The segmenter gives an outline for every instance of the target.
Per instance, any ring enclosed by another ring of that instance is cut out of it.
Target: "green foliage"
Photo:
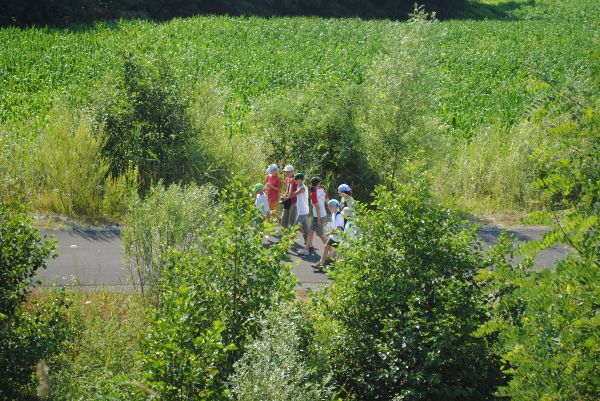
[[[122,235],[123,246],[131,267],[137,273],[143,292],[147,291],[155,296],[158,290],[163,271],[163,266],[161,262],[161,255],[169,249],[173,248],[185,253],[195,249],[200,249],[210,230],[210,225],[218,216],[218,208],[214,200],[215,192],[213,187],[208,185],[201,187],[191,184],[187,186],[172,185],[167,188],[160,184],[150,189],[144,199],[134,198],[124,219],[124,227]]]
[[[558,146],[553,155],[540,150],[546,169],[538,184],[552,201],[553,210],[538,215],[553,223],[553,229],[538,241],[532,241],[523,247],[525,251],[536,252],[557,243],[569,246],[572,252],[566,259],[558,262],[554,271],[548,269],[534,275],[527,266],[509,264],[502,258],[496,260],[496,269],[492,272],[482,272],[480,278],[486,285],[494,318],[480,327],[478,335],[497,337],[496,349],[504,362],[503,370],[510,378],[506,386],[500,388],[500,394],[516,400],[596,400],[600,395],[598,352],[600,345],[599,283],[600,277],[600,223],[598,217],[600,209],[600,184],[598,155],[600,150],[598,99],[586,83],[598,84],[600,75],[597,67],[589,80],[583,80],[583,85],[576,90],[562,91],[543,81],[539,87],[549,90],[534,115],[535,121],[544,133],[559,137]],[[591,54],[597,66],[600,52]],[[556,213],[556,209],[562,209],[562,216]]]
[[[466,228],[466,223],[454,213],[433,203],[427,181],[417,177],[409,185],[396,184],[391,191],[379,186],[375,192],[374,211],[360,205],[355,222],[359,234],[340,250],[343,257],[332,272],[334,282],[330,288],[331,301],[326,303],[332,317],[340,324],[333,335],[333,370],[339,386],[360,400],[420,400],[435,399],[458,400],[490,400],[499,379],[498,367],[485,342],[470,335],[486,318],[482,295],[473,278],[477,270],[485,266],[474,230]]]
[[[433,113],[433,106],[440,94],[437,88],[439,80],[433,66],[435,62],[428,51],[442,33],[431,30],[436,23],[435,16],[427,14],[422,7],[415,6],[407,31],[402,37],[395,32],[388,36],[384,54],[375,60],[365,83],[368,101],[365,122],[365,142],[368,146],[369,163],[384,177],[396,178],[406,162],[423,161],[435,159],[435,153],[439,151],[441,128]]]
[[[351,185],[355,194],[361,199],[366,199],[377,181],[377,176],[367,163],[364,141],[361,137],[357,119],[362,107],[360,86],[352,86],[341,90],[318,88],[293,96],[281,98],[268,102],[265,111],[257,117],[258,124],[257,130],[268,133],[271,146],[268,159],[293,164],[296,170],[304,173],[306,177],[318,175],[324,178],[330,192],[336,193],[337,186],[343,182]]]
[[[40,268],[45,268],[45,260],[56,256],[54,242],[47,240],[42,241],[38,230],[31,227],[31,218],[20,205],[0,203],[0,267],[0,313],[10,318],[21,306],[27,295],[36,273]]]
[[[43,304],[35,302],[27,308],[22,307],[34,277],[38,269],[45,267],[45,260],[54,256],[54,244],[49,241],[42,241],[38,230],[32,228],[30,218],[19,205],[0,204],[0,372],[0,400],[8,400],[21,399],[32,393],[33,375],[38,361],[52,356],[65,349],[65,341],[71,333],[70,328],[65,321],[65,310],[70,302],[65,291],[53,293],[50,301]]]
[[[516,400],[596,400],[600,394],[597,353],[600,345],[598,305],[600,301],[600,292],[598,284],[600,270],[592,262],[571,257],[556,264],[555,271],[545,270],[539,273],[532,273],[530,263],[523,264],[509,263],[503,258],[496,258],[494,272],[482,271],[479,278],[485,285],[492,310],[493,319],[481,326],[477,332],[478,336],[494,339],[496,350],[503,360],[502,370],[510,379],[507,385],[500,388],[498,393]]]
[[[190,164],[188,154],[188,146],[190,139],[196,135],[187,111],[190,102],[178,86],[178,81],[161,55],[151,60],[130,53],[125,56],[121,73],[114,86],[107,92],[101,92],[96,119],[99,130],[104,132],[105,140],[102,147],[102,155],[111,162],[112,174],[117,175],[122,174],[133,166],[138,167],[143,189],[147,188],[161,179],[168,183],[189,179]]]
[[[32,164],[31,185],[36,193],[33,200],[34,207],[66,215],[88,217],[89,219],[100,218],[116,221],[125,211],[127,198],[132,195],[137,186],[137,170],[130,168],[124,170],[121,176],[117,177],[110,173],[110,165],[107,158],[100,156],[105,137],[102,129],[94,136],[91,121],[84,118],[78,119],[69,111],[63,108],[56,108],[48,118],[48,123],[35,144],[29,157]]]
[[[292,238],[283,236],[280,244],[265,248],[262,243],[264,233],[253,226],[257,212],[246,187],[235,179],[222,194],[222,206],[216,219],[202,235],[202,248],[184,253],[172,251],[164,255],[164,272],[161,282],[159,308],[152,313],[147,335],[142,343],[142,356],[150,384],[165,400],[204,399],[219,399],[224,396],[224,382],[233,369],[233,364],[242,356],[246,342],[258,334],[260,317],[264,311],[279,302],[293,297],[294,279],[289,266],[283,263]]]
[[[69,319],[77,330],[70,341],[68,351],[57,357],[50,373],[52,382],[48,399],[55,401],[74,401],[96,399],[110,399],[107,395],[111,393],[118,394],[122,393],[119,384],[125,381],[125,375],[129,381],[143,379],[141,362],[139,356],[139,341],[143,335],[146,322],[144,311],[145,307],[139,294],[97,290],[79,291],[71,295],[72,304],[69,310]],[[41,294],[38,298],[42,298],[46,294]]]
[[[233,394],[238,401],[252,401],[256,400],[269,401],[285,400],[290,401],[317,401],[331,398],[331,390],[327,383],[330,377],[318,377],[314,367],[310,365],[306,355],[304,333],[308,324],[298,308],[291,304],[283,304],[275,306],[267,312],[261,323],[262,328],[259,336],[251,341],[244,356],[235,365],[235,371],[230,379]]]

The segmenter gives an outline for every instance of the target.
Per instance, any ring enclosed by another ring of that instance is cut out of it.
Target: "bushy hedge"
[[[226,378],[232,373],[234,364],[242,355],[249,339],[256,336],[260,329],[260,318],[264,311],[281,301],[292,299],[295,281],[288,265],[283,263],[291,240],[284,235],[280,244],[265,248],[262,243],[265,232],[254,225],[258,213],[245,187],[235,180],[222,195],[223,205],[216,220],[211,222],[203,235],[202,248],[185,253],[167,252],[164,256],[165,267],[160,286],[159,308],[151,312],[147,335],[142,342],[142,358],[148,374],[148,383],[165,400],[224,399]]]
[[[359,206],[355,222],[359,234],[340,250],[343,256],[332,272],[334,282],[330,289],[331,300],[325,302],[330,316],[340,324],[333,336],[332,369],[339,387],[360,400],[490,400],[500,379],[499,364],[484,340],[473,338],[472,333],[487,319],[484,297],[474,279],[476,272],[487,265],[478,247],[475,230],[467,228],[465,221],[451,211],[433,203],[426,180],[419,179],[408,185],[396,184],[391,191],[380,187],[375,192],[374,211]]]

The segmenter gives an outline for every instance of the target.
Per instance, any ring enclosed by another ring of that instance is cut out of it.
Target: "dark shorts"
[[[311,222],[310,229],[315,232],[318,236],[323,236],[325,232],[325,227],[328,221],[328,220],[327,216],[321,218],[321,225],[317,226],[318,221],[317,217],[312,216]]]

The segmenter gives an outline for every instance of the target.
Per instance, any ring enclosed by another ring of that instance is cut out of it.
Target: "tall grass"
[[[434,178],[434,188],[437,195],[442,199],[453,202],[462,209],[480,213],[489,212],[524,211],[539,209],[544,206],[544,201],[539,190],[533,185],[539,174],[540,167],[538,149],[550,149],[553,143],[543,136],[537,127],[527,121],[513,127],[492,126],[483,128],[468,142],[458,141],[454,143],[446,157],[438,161],[432,171]]]
[[[62,400],[67,401],[102,399],[102,396],[117,391],[119,384],[125,380],[140,380],[142,375],[138,352],[139,340],[143,336],[146,319],[144,311],[144,306],[139,294],[96,290],[72,293],[73,304],[70,310],[70,319],[77,328],[77,334],[71,344],[69,351],[51,364],[49,373],[51,380],[49,399],[56,401]],[[45,296],[42,290],[33,295],[42,298]]]
[[[38,209],[55,211],[60,214],[95,217],[116,218],[124,212],[126,197],[130,195],[136,184],[136,174],[135,169],[115,178],[109,173],[110,165],[100,154],[103,138],[102,130],[98,135],[93,135],[91,121],[85,118],[78,119],[66,109],[54,109],[50,115],[48,124],[34,145],[31,153],[33,187],[38,189],[38,194],[33,200],[33,206]]]

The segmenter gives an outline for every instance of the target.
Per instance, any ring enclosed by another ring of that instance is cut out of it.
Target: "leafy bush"
[[[38,230],[31,227],[31,219],[21,205],[0,203],[0,264],[2,268],[0,272],[0,316],[9,317],[15,313],[26,298],[36,272],[41,268],[45,268],[45,260],[56,256],[54,242],[46,240],[42,241]]]
[[[368,101],[366,111],[364,141],[368,145],[369,163],[384,177],[398,178],[397,174],[402,171],[404,163],[417,161],[426,163],[436,159],[436,152],[444,152],[439,148],[441,128],[433,113],[433,106],[440,97],[439,80],[434,67],[435,60],[430,53],[433,41],[438,40],[444,33],[431,30],[436,23],[433,16],[426,13],[423,8],[415,5],[407,32],[401,37],[395,30],[389,35],[384,54],[375,59],[365,83]]]
[[[148,290],[155,295],[163,273],[163,267],[161,263],[161,255],[171,248],[184,252],[201,249],[212,222],[216,220],[219,213],[218,208],[214,200],[215,192],[214,188],[208,185],[201,187],[191,184],[187,186],[181,186],[174,184],[166,188],[161,184],[151,188],[144,199],[135,196],[130,204],[129,210],[124,219],[124,227],[122,235],[123,246],[131,267],[137,274],[143,291]]]
[[[307,177],[314,175],[322,176],[329,191],[335,194],[338,184],[345,183],[351,185],[359,199],[366,199],[377,181],[377,176],[367,163],[365,147],[357,120],[362,107],[361,90],[357,85],[340,88],[315,88],[300,94],[293,94],[268,103],[264,112],[257,117],[258,131],[266,132],[271,146],[267,159],[294,164],[296,171],[302,171]]]
[[[30,163],[33,191],[38,193],[33,200],[33,207],[71,216],[79,216],[93,219],[118,220],[125,210],[127,198],[135,191],[137,184],[137,170],[129,168],[124,170],[122,175],[117,178],[110,173],[110,164],[101,154],[104,138],[103,129],[94,135],[91,122],[85,118],[78,119],[66,108],[56,107],[48,117],[48,123],[38,139],[30,156]]]
[[[233,365],[243,354],[246,341],[258,334],[260,327],[258,323],[263,311],[283,300],[293,298],[294,279],[289,265],[283,264],[292,239],[284,235],[280,244],[265,248],[262,243],[264,233],[253,226],[257,212],[246,187],[235,180],[222,194],[223,205],[216,219],[202,235],[202,248],[184,253],[173,251],[164,255],[164,271],[161,282],[159,308],[152,312],[147,335],[142,343],[142,356],[150,384],[164,400],[218,399],[223,398],[226,378],[233,370]]]
[[[133,166],[138,168],[143,190],[163,179],[167,184],[189,179],[190,166],[188,149],[189,141],[197,134],[193,128],[190,116],[187,111],[191,100],[182,89],[170,66],[162,56],[149,60],[129,52],[125,57],[122,68],[112,87],[104,88],[97,97],[96,123],[99,130],[104,130],[105,140],[102,147],[102,154],[111,162],[111,170],[114,175],[121,175]]]
[[[499,389],[499,394],[518,401],[531,400],[596,400],[600,394],[600,381],[597,374],[600,366],[596,357],[600,343],[600,328],[598,306],[600,299],[600,292],[597,284],[600,279],[599,266],[593,262],[571,257],[556,264],[555,271],[547,270],[533,274],[530,265],[518,265],[507,263],[504,259],[498,260],[494,272],[482,271],[479,278],[486,286],[494,318],[480,327],[476,335],[494,340],[496,351],[503,360],[503,371],[509,379],[508,384]]]
[[[49,302],[42,304],[34,302],[27,308],[22,307],[37,269],[45,268],[45,259],[53,256],[54,244],[48,241],[41,241],[39,231],[31,227],[30,218],[20,206],[0,204],[0,280],[0,371],[0,400],[8,400],[21,399],[33,393],[33,375],[38,361],[52,356],[65,349],[65,340],[70,336],[70,327],[65,320],[65,309],[70,302],[64,290],[54,294]]]
[[[312,401],[328,399],[332,396],[327,382],[331,377],[319,377],[307,358],[303,335],[307,321],[293,304],[282,304],[275,306],[266,313],[261,324],[262,328],[258,337],[252,340],[248,346],[245,355],[234,365],[235,371],[230,378],[232,391],[237,401],[251,401],[255,400],[272,401],[286,400],[291,401]]]
[[[486,265],[479,248],[475,231],[467,228],[466,223],[454,213],[433,203],[427,181],[421,178],[404,185],[397,183],[391,191],[379,186],[375,192],[375,211],[359,206],[355,222],[359,235],[340,250],[343,257],[332,272],[334,282],[329,289],[331,300],[325,305],[339,325],[332,337],[334,341],[333,370],[339,386],[360,400],[423,400],[434,399],[457,400],[490,400],[500,377],[497,361],[492,358],[485,342],[470,335],[486,318],[484,299],[473,278],[478,269]]]

